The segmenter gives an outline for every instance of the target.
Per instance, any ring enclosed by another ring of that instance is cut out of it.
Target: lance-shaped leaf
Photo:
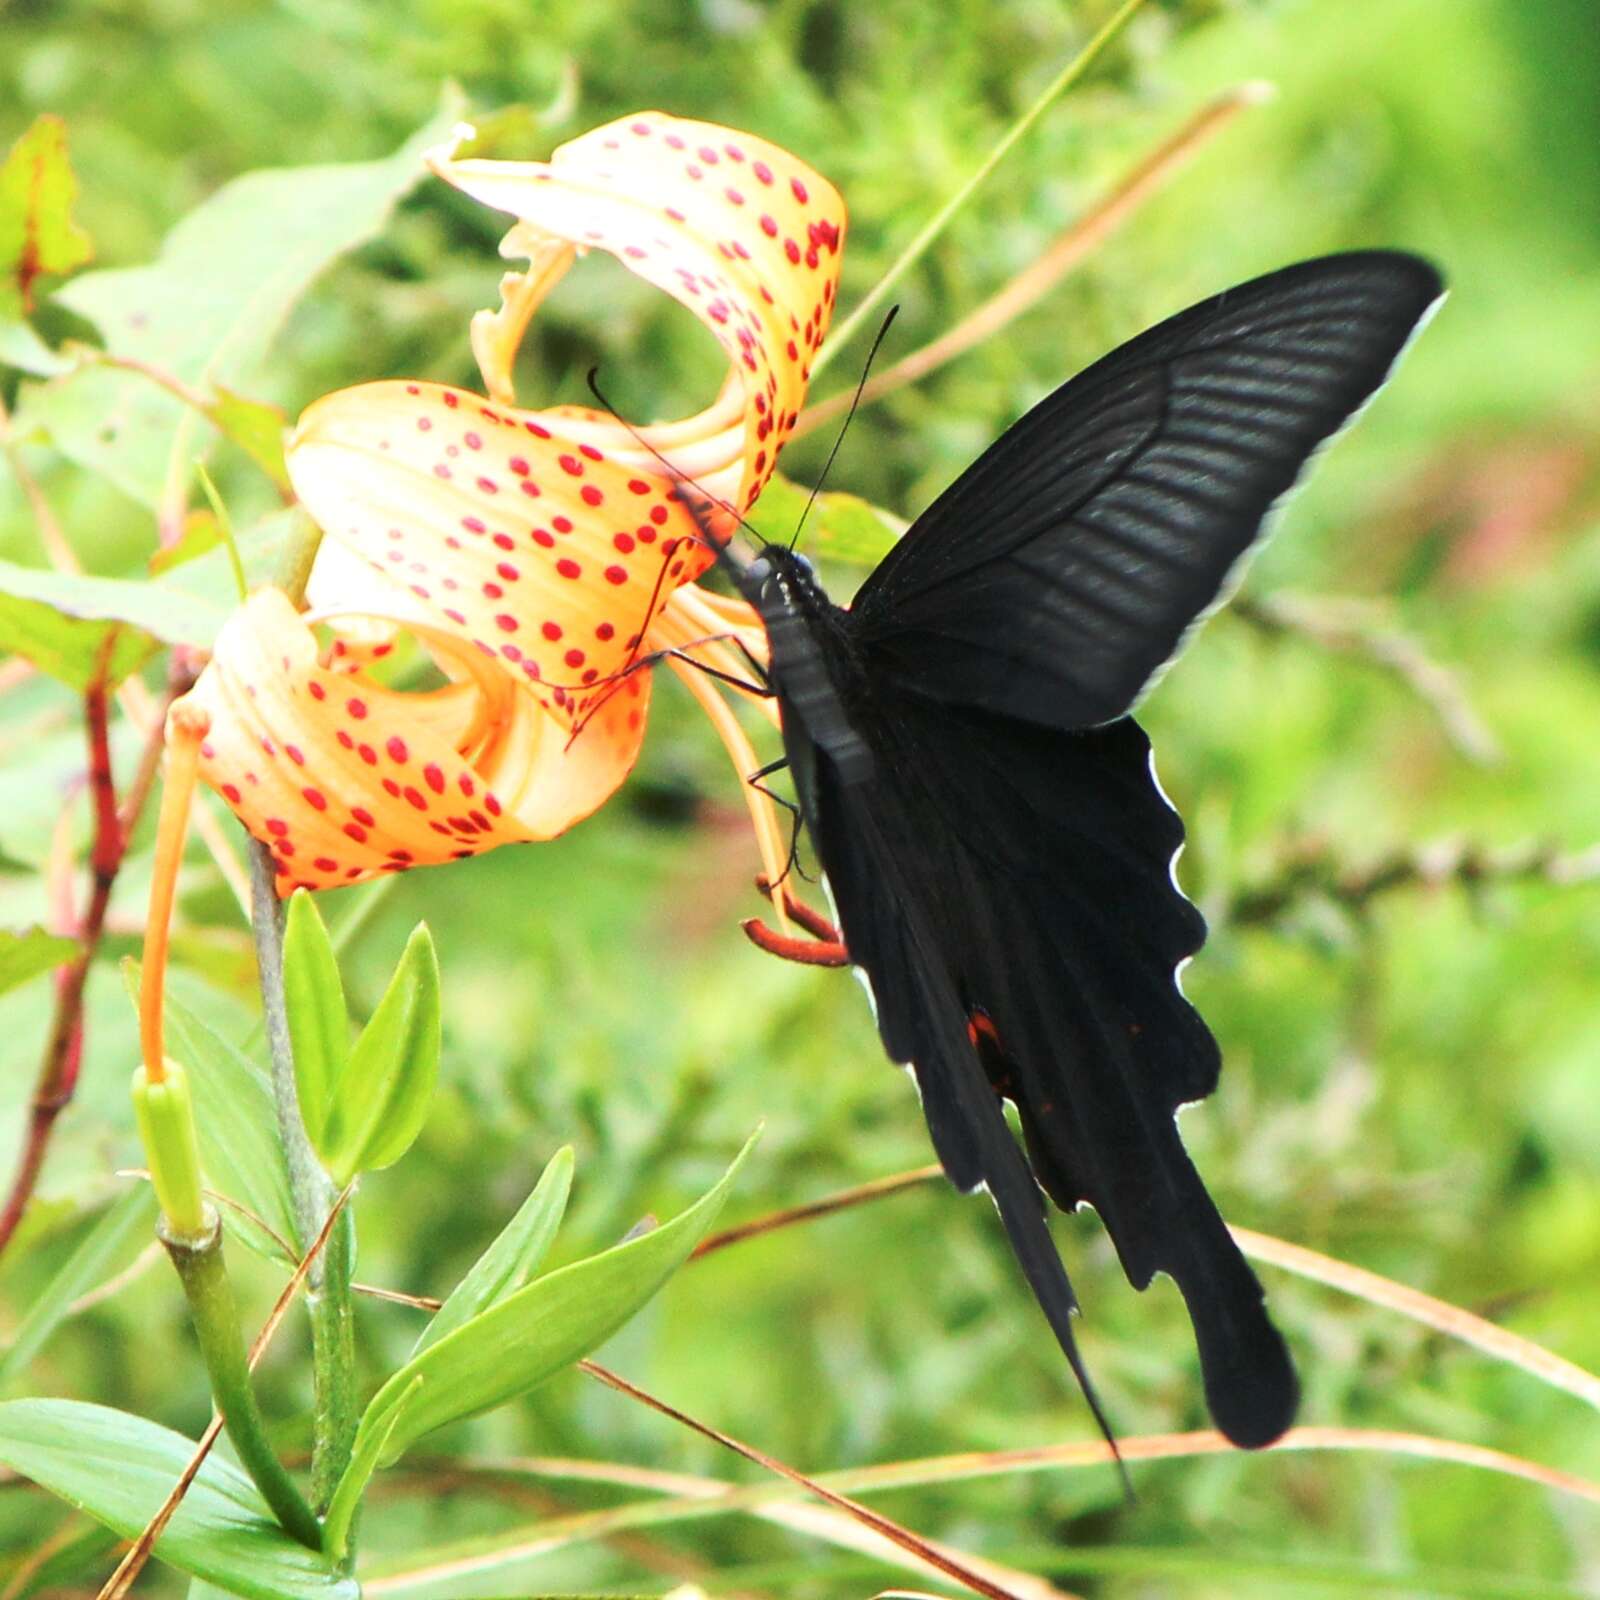
[[[307,1133],[314,1147],[320,1147],[326,1125],[331,1089],[344,1071],[349,1051],[349,1022],[344,992],[331,940],[313,900],[303,891],[297,891],[290,900],[282,948],[285,1007],[293,1050],[297,1097]]]
[[[425,1121],[437,1079],[441,1037],[441,1015],[437,958],[426,924],[419,924],[412,934],[386,992],[336,1078],[328,1086],[324,1121],[313,1141],[336,1183],[343,1186],[359,1173],[392,1165],[410,1147]]]
[[[536,1186],[510,1222],[458,1284],[418,1338],[412,1352],[413,1358],[501,1299],[521,1288],[536,1272],[555,1237],[566,1208],[574,1167],[573,1148],[565,1145],[551,1159]]]
[[[757,1136],[752,1136],[720,1181],[701,1200],[668,1223],[591,1258],[550,1273],[493,1304],[409,1361],[383,1385],[362,1418],[356,1448],[375,1430],[391,1430],[381,1460],[392,1463],[415,1439],[444,1424],[481,1413],[533,1388],[602,1344],[659,1290],[712,1225]]]
[[[40,115],[12,147],[0,170],[0,322],[18,317],[32,308],[34,284],[41,277],[67,274],[88,261],[93,253],[88,234],[71,219],[78,186],[67,156],[66,125],[58,115]]]

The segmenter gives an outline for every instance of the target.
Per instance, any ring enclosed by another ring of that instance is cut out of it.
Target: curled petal
[[[538,414],[497,407],[470,393],[437,385],[392,381],[341,391],[312,404],[297,425],[289,465],[298,494],[329,537],[404,594],[421,622],[458,636],[527,684],[569,731],[588,715],[617,676],[636,661],[647,624],[675,587],[700,573],[711,559],[697,525],[664,477],[619,463],[597,446],[555,433]],[[312,590],[319,603],[363,610],[329,589],[320,556]]]
[[[745,405],[738,504],[746,508],[757,497],[802,406],[811,361],[825,334],[835,301],[845,221],[843,202],[832,186],[792,155],[762,140],[717,125],[644,112],[620,119],[559,147],[547,164],[434,158],[434,171],[473,197],[519,218],[505,249],[528,251],[540,284],[548,277],[544,237],[608,251],[634,272],[671,294],[704,322],[726,350]],[[695,422],[704,435],[715,407]]]
[[[191,698],[211,714],[211,731],[201,750],[201,774],[276,857],[280,892],[344,885],[415,865],[463,858],[504,843],[550,838],[590,813],[616,788],[637,759],[649,690],[648,671],[621,680],[575,738],[527,691],[472,647],[447,633],[412,627],[453,682],[442,688],[408,694],[381,683],[361,669],[341,670],[324,662],[312,627],[277,589],[255,593],[228,621]]]

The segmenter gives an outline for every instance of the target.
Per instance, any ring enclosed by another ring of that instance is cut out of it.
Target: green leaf
[[[0,930],[0,994],[72,960],[78,954],[79,946],[74,940],[49,934],[41,927],[35,926],[24,931]]]
[[[385,1448],[402,1411],[425,1381],[419,1373],[398,1397],[385,1423],[358,1437],[351,1456],[331,1498],[323,1528],[324,1548],[330,1560],[340,1562],[346,1554],[352,1522],[368,1483],[378,1467]]]
[[[81,692],[103,672],[111,684],[132,673],[163,644],[211,645],[226,614],[199,598],[163,584],[56,573],[0,561],[0,648],[26,657],[43,670]]]
[[[27,1399],[0,1404],[0,1460],[128,1538],[136,1538],[162,1504],[194,1452],[194,1441],[154,1423],[110,1408],[75,1401]],[[250,1600],[358,1600],[355,1580],[338,1576],[324,1558],[308,1550],[277,1527],[258,1491],[243,1474],[213,1451],[204,1464],[154,1547],[159,1559]]]
[[[7,320],[0,315],[0,367],[10,367],[38,377],[55,377],[73,370],[76,363],[50,349],[28,323],[20,320]]]
[[[336,258],[381,231],[396,203],[425,175],[421,153],[442,141],[461,112],[452,99],[393,156],[371,162],[262,170],[227,183],[172,229],[157,260],[144,266],[86,273],[61,291],[56,300],[100,328],[108,352],[174,377],[209,398],[217,384],[248,394],[260,386],[270,345],[296,301]],[[160,385],[135,373],[87,365],[57,380],[27,386],[15,411],[19,429],[43,430],[63,453],[154,510],[159,505],[184,407]],[[190,451],[204,450],[208,429],[202,423]]]
[[[130,1242],[138,1237],[154,1238],[155,1199],[149,1185],[140,1182],[118,1197],[99,1219],[33,1303],[0,1361],[0,1386],[25,1369],[67,1315],[73,1302],[103,1281],[124,1262]]]
[[[360,1172],[380,1169],[396,1162],[412,1144],[427,1117],[437,1079],[441,1036],[441,1009],[437,958],[425,923],[415,928],[382,1000],[357,1041],[337,1079],[329,1085],[321,1142],[313,1141],[336,1183],[342,1187]]]
[[[285,458],[284,438],[287,424],[285,415],[279,407],[245,397],[217,384],[214,402],[208,414],[219,430],[251,458],[285,495],[293,494]]]
[[[867,567],[876,565],[904,532],[905,523],[857,496],[835,491],[818,494],[808,513],[809,490],[777,474],[768,483],[750,517],[751,525],[764,540],[787,545],[804,522],[801,542],[817,559]]]
[[[349,1051],[349,1025],[346,1001],[332,944],[312,896],[302,889],[292,895],[287,915],[283,951],[285,1001],[294,1059],[297,1095],[306,1130],[314,1147],[321,1147],[327,1120],[330,1089],[343,1073]]]
[[[182,535],[174,543],[157,548],[149,558],[148,569],[153,577],[197,558],[220,546],[224,540],[220,524],[214,512],[206,508],[189,511],[184,520]]]
[[[549,1274],[502,1299],[437,1342],[393,1374],[371,1401],[358,1429],[357,1451],[373,1431],[393,1429],[381,1460],[388,1465],[418,1438],[437,1427],[486,1411],[532,1389],[602,1344],[660,1289],[714,1223],[734,1179],[758,1137],[758,1129],[714,1189],[672,1221],[602,1253]],[[419,1376],[427,1381],[412,1395],[411,1385]]]
[[[284,1240],[297,1241],[286,1162],[277,1133],[275,1108],[266,1075],[168,993],[166,998],[167,1050],[188,1069],[204,1168],[212,1185],[239,1202]],[[258,1226],[228,1206],[222,1212],[224,1222],[247,1246],[277,1262],[285,1259],[282,1247]]]
[[[14,318],[31,308],[33,286],[40,276],[67,274],[88,261],[94,254],[88,234],[71,220],[71,207],[77,195],[77,184],[68,159],[65,122],[57,115],[44,114],[16,141],[0,169],[0,318]]]
[[[534,1275],[553,1241],[565,1212],[574,1168],[573,1148],[564,1146],[554,1154],[536,1186],[510,1222],[458,1284],[422,1332],[412,1352],[413,1358],[496,1302],[522,1287]]]

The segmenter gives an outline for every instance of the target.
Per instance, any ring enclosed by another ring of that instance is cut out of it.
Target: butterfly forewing
[[[989,709],[1062,728],[1091,726],[1121,716],[1218,594],[1255,539],[1268,509],[1294,482],[1309,457],[1378,387],[1442,288],[1436,271],[1415,257],[1390,252],[1363,252],[1303,263],[1220,294],[1133,339],[1058,389],[1008,432],[924,514],[863,585],[852,608],[856,638],[869,666],[901,686],[943,702]]]

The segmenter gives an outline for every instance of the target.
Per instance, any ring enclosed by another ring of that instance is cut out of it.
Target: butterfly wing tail
[[[963,1166],[945,1162],[948,1173],[960,1188],[985,1187],[997,1209],[1016,1260],[1061,1349],[1128,1487],[1114,1433],[1076,1342],[1072,1321],[1079,1304],[1047,1225],[1043,1195],[1005,1119],[999,1099],[976,1069],[976,1059],[952,1060],[945,1056],[933,1071],[919,1066],[916,1075],[931,1129],[943,1124],[961,1126],[970,1141],[971,1163]]]

